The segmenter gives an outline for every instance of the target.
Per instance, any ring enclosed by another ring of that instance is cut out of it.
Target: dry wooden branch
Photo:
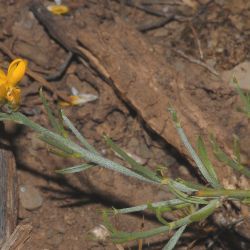
[[[205,63],[197,59],[192,57],[193,56],[186,55],[183,51],[176,49],[174,49],[175,52],[184,58],[188,60],[192,63],[194,63],[203,67],[210,71],[211,73],[218,77],[219,77],[219,73],[213,68]]]
[[[31,233],[32,227],[32,226],[28,224],[24,224],[24,225],[21,224],[17,226],[15,230],[10,236],[4,244],[1,249],[2,250],[24,250],[25,243],[29,238]]]
[[[16,226],[17,220],[17,203],[18,199],[17,192],[17,181],[16,166],[14,156],[12,152],[8,148],[8,144],[1,139],[0,158],[0,247],[14,230]]]

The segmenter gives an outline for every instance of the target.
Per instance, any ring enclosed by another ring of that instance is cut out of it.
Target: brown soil
[[[165,166],[165,174],[174,178],[179,177],[188,180],[201,181],[197,172],[175,149],[181,147],[171,123],[170,119],[164,118],[168,102],[179,104],[176,108],[183,116],[184,127],[193,135],[192,143],[199,134],[206,135],[212,131],[202,130],[212,126],[221,141],[225,141],[224,147],[230,144],[231,134],[236,133],[240,136],[247,165],[250,161],[247,153],[250,141],[248,120],[240,113],[231,111],[236,110],[239,100],[235,93],[216,73],[220,74],[249,59],[250,4],[248,0],[212,1],[168,1],[164,4],[143,5],[161,12],[173,13],[177,20],[168,23],[161,27],[140,33],[136,30],[156,22],[161,18],[123,3],[127,1],[99,1],[90,0],[62,1],[72,9],[68,15],[56,17],[56,20],[67,27],[63,31],[69,39],[77,37],[79,43],[87,44],[91,51],[101,62],[98,72],[83,64],[79,58],[74,58],[61,78],[50,82],[59,93],[70,95],[71,88],[75,87],[82,93],[98,95],[98,100],[79,106],[65,108],[65,112],[82,134],[101,152],[108,158],[123,163],[108,148],[101,137],[104,133],[111,137],[118,145],[137,157],[153,170],[159,165]],[[20,201],[18,217],[19,223],[30,223],[33,228],[30,238],[23,249],[34,250],[123,249],[108,240],[98,241],[92,239],[90,231],[104,223],[99,210],[113,207],[122,208],[170,198],[170,194],[158,188],[101,168],[95,168],[82,173],[63,176],[56,174],[54,170],[78,164],[78,160],[61,158],[49,152],[48,147],[38,139],[34,132],[18,125],[5,124],[7,135],[11,141],[17,164],[19,187],[30,185],[39,191],[43,199],[40,207],[30,210],[24,207]],[[29,68],[45,77],[54,73],[64,63],[67,56],[66,50],[54,40],[37,20],[29,9],[30,1],[21,1],[9,0],[0,2],[0,43],[7,47],[17,56],[26,58],[29,62]],[[239,214],[231,208],[224,215],[228,222],[224,224],[216,217],[189,228],[178,245],[178,249],[249,249],[250,245],[246,238],[249,233],[248,228],[236,229],[229,225]],[[44,109],[38,96],[39,82],[26,76],[22,83],[23,93],[21,111],[33,120],[50,129]],[[160,225],[152,214],[139,214],[132,216],[123,216],[115,217],[113,222],[120,229],[127,231],[146,230]],[[235,175],[224,166],[216,169],[225,186],[249,187],[249,183],[241,176]],[[143,249],[161,249],[172,234],[145,239]],[[157,101],[150,98],[155,86],[153,81],[151,91],[149,86],[152,79],[158,82],[160,91]],[[1,68],[6,68],[10,59],[5,53],[0,53]],[[49,91],[45,91],[46,96],[55,110],[57,98]],[[210,66],[210,70],[190,61],[193,57]],[[126,249],[138,249],[138,242],[122,245]],[[108,85],[104,79],[111,75],[113,82]],[[184,52],[190,59],[183,58],[178,51]],[[176,81],[189,83],[176,85]],[[186,96],[193,97],[193,104]],[[48,5],[50,1],[43,1],[44,5]],[[196,105],[201,109],[193,109]],[[169,99],[163,99],[165,94]]]

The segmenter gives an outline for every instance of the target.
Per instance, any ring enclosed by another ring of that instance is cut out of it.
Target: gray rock
[[[239,64],[232,69],[228,71],[224,71],[222,74],[222,78],[227,82],[229,83],[233,80],[232,79],[234,75],[239,83],[240,87],[246,90],[250,90],[250,63],[249,61],[245,61],[245,62]]]
[[[19,189],[19,194],[20,202],[22,207],[28,210],[35,210],[41,207],[43,202],[43,199],[38,189],[31,185],[21,185]]]

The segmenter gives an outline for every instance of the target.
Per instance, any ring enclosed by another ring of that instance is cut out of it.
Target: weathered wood
[[[186,78],[179,75],[172,65],[166,62],[165,54],[155,50],[145,37],[118,17],[112,18],[103,16],[97,15],[93,18],[94,9],[83,11],[82,15],[85,27],[81,29],[61,19],[54,19],[39,1],[32,4],[31,10],[53,38],[66,48],[86,60],[116,91],[120,97],[138,113],[148,126],[174,147],[192,163],[192,159],[187,153],[177,134],[170,115],[167,111],[170,103],[176,109],[186,133],[192,145],[195,145],[197,136],[202,135],[207,142],[211,131],[227,154],[232,155],[232,133],[237,134],[241,141],[241,150],[247,155],[250,143],[249,122],[245,115],[236,111],[236,107],[241,105],[235,91],[226,84],[211,77],[199,79],[204,72],[197,70],[197,66],[185,65],[188,73]],[[216,165],[216,171],[225,187],[240,185],[237,175],[228,167]],[[70,30],[70,36],[65,34],[64,30]],[[190,78],[191,74],[197,77]]]
[[[25,244],[25,243],[30,237],[32,226],[29,224],[19,224],[14,231],[2,246],[1,250],[24,250]]]
[[[12,152],[8,149],[8,145],[4,145],[3,141],[0,150],[0,208],[0,247],[4,243],[7,238],[11,235],[14,230],[16,226],[17,220],[17,204],[18,200],[17,193],[17,181],[16,166],[14,156]]]

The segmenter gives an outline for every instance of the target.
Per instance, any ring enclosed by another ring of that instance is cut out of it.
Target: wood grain
[[[11,235],[14,230],[16,226],[17,220],[17,208],[18,208],[17,204],[18,200],[17,193],[17,181],[16,166],[14,156],[12,152],[8,149],[8,145],[4,144],[0,149],[0,201],[1,199],[0,206],[0,245]]]

